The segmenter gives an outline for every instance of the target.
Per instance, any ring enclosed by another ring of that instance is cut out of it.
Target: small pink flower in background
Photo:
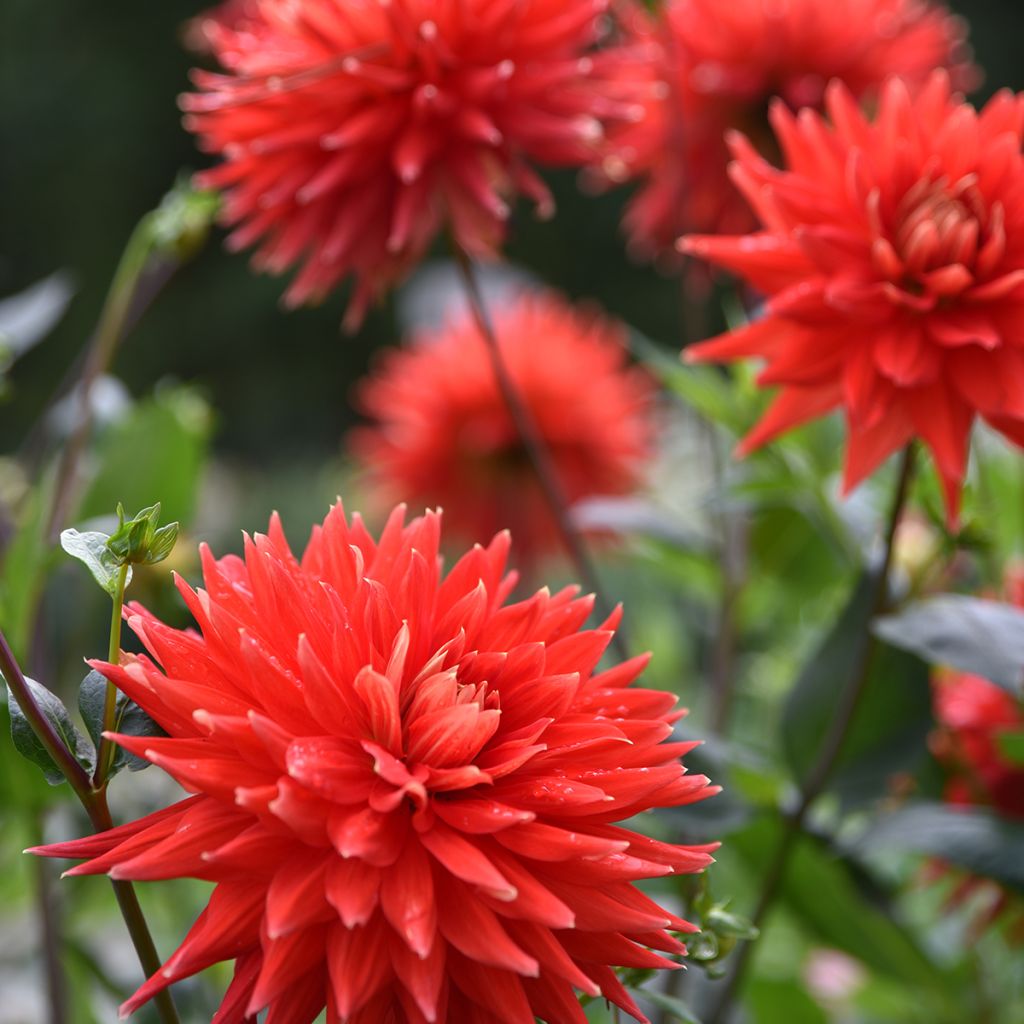
[[[375,541],[357,515],[348,522],[339,504],[316,529],[300,559],[292,555],[276,517],[267,536],[246,537],[244,559],[202,552],[206,590],[178,586],[201,631],[172,629],[136,605],[127,620],[150,654],[96,666],[164,727],[166,738],[117,737],[119,744],[163,768],[193,795],[172,806],[99,835],[36,850],[45,855],[86,859],[70,872],[136,880],[199,878],[215,885],[207,905],[178,949],[123,1007],[130,1012],[165,987],[220,961],[235,960],[234,975],[215,1020],[219,1024],[252,1024],[265,1008],[268,1024],[310,1024],[326,1007],[329,1024],[425,1024],[438,1021],[586,1023],[576,992],[603,997],[644,1020],[611,967],[672,967],[652,949],[682,955],[685,946],[669,932],[695,929],[636,889],[634,881],[706,868],[713,847],[669,846],[616,824],[648,809],[692,803],[716,792],[702,776],[687,776],[679,758],[695,745],[672,741],[675,697],[633,685],[649,659],[643,656],[597,671],[619,617],[585,630],[594,603],[571,588],[508,603],[516,578],[506,574],[508,534],[465,554],[443,578],[439,569],[440,515],[429,513],[406,524],[400,507]]]
[[[604,59],[603,70],[644,114],[614,126],[604,160],[605,174],[613,181],[640,179],[639,189],[626,214],[626,231],[637,256],[670,258],[675,240],[686,231],[736,233],[753,227],[752,215],[726,175],[729,153],[724,138],[732,130],[744,131],[764,153],[775,152],[766,118],[769,103],[775,96],[792,109],[822,106],[827,82],[840,79],[858,101],[875,99],[886,77],[899,74],[914,89],[923,85],[934,68],[949,68],[958,87],[971,88],[979,76],[968,60],[964,25],[941,4],[912,0],[708,0],[667,0],[659,16],[651,15],[638,3],[622,3],[619,8],[626,43]]]
[[[552,197],[532,166],[581,166],[594,160],[607,121],[636,112],[604,91],[590,58],[607,0],[523,0],[519,2],[416,0],[365,3],[354,0],[237,0],[200,22],[201,35],[224,69],[222,73],[194,72],[198,92],[183,97],[187,125],[221,164],[200,176],[203,185],[224,191],[224,218],[234,229],[227,243],[237,250],[257,244],[256,265],[275,273],[299,267],[285,298],[292,305],[317,300],[349,278],[356,279],[346,322],[357,327],[369,303],[421,258],[442,229],[450,230],[458,244],[475,256],[494,256],[502,242],[512,201],[523,194],[545,215],[552,211]]]
[[[407,349],[385,352],[377,370],[360,386],[360,405],[373,419],[373,426],[353,432],[350,445],[368,474],[368,481],[383,505],[399,499],[444,507],[447,526],[464,540],[481,541],[507,526],[516,538],[516,556],[526,564],[559,547],[558,532],[533,468],[500,393],[484,342],[471,318],[463,314],[436,331],[418,332]],[[523,293],[493,306],[494,328],[511,376],[546,445],[568,499],[573,503],[592,496],[626,494],[638,485],[653,448],[653,383],[643,371],[629,367],[625,328],[593,311],[574,308],[552,293]]]
[[[864,116],[847,87],[833,82],[826,99],[829,120],[808,109],[795,116],[779,101],[770,114],[786,167],[775,168],[741,135],[732,135],[733,178],[763,225],[759,231],[736,237],[690,236],[684,250],[735,273],[768,297],[762,315],[748,325],[686,350],[687,359],[725,361],[749,358],[765,360],[759,383],[781,389],[768,411],[740,445],[745,454],[791,428],[840,408],[848,424],[844,488],[852,489],[892,453],[919,437],[932,452],[943,487],[950,521],[956,522],[973,421],[980,416],[1015,444],[1024,444],[1024,127],[1024,97],[1001,91],[978,112],[953,92],[947,75],[937,71],[924,87],[912,93],[900,79],[889,79],[874,116]]]
[[[815,949],[809,953],[803,967],[803,976],[809,992],[821,1003],[841,1006],[849,1001],[867,980],[867,973],[859,962],[838,950],[830,949]]]

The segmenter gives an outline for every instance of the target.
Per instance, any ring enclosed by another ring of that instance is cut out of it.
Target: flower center
[[[924,177],[908,190],[887,217],[882,211],[882,201],[877,193],[872,196],[870,215],[875,238],[872,251],[876,267],[903,295],[927,298],[930,304],[957,295],[980,280],[989,278],[1002,258],[1006,243],[1002,205],[998,202],[988,206],[978,186],[977,175],[969,174],[952,183],[945,177]]]
[[[926,273],[955,263],[970,268],[976,257],[984,226],[989,218],[983,200],[977,188],[975,175],[969,175],[950,188],[944,178],[934,182],[923,180],[909,190],[896,209],[894,244],[908,271],[915,274]]]

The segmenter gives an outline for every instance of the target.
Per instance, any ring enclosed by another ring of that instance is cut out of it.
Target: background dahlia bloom
[[[981,676],[948,670],[936,673],[933,682],[933,706],[938,727],[931,738],[931,749],[946,771],[944,800],[961,807],[989,807],[999,815],[1024,821],[1024,766],[1010,758],[1002,747],[1002,737],[1024,732],[1024,708],[1011,694]],[[948,909],[970,902],[973,911],[971,929],[978,935],[997,920],[1003,920],[1013,941],[1024,942],[1024,907],[1018,895],[992,880],[960,871],[939,860],[930,863],[925,877],[929,880],[953,879],[953,887],[947,899]],[[1010,597],[1018,607],[1024,606],[1020,574],[1010,581]]]
[[[625,112],[597,83],[589,56],[607,0],[462,0],[395,0],[370,4],[357,0],[253,0],[214,12],[201,31],[226,73],[194,72],[200,92],[183,97],[187,126],[198,135],[202,148],[223,158],[220,166],[200,176],[204,185],[224,190],[224,219],[235,227],[228,244],[236,250],[259,242],[255,263],[275,273],[301,265],[285,297],[291,305],[317,299],[351,275],[357,280],[346,322],[357,326],[369,301],[421,257],[442,226],[449,227],[459,245],[476,256],[493,255],[502,240],[512,198],[525,193],[545,215],[553,209],[550,194],[530,165],[575,166],[592,161],[603,132],[603,120]]]
[[[625,223],[632,246],[639,256],[669,255],[676,238],[685,231],[740,232],[753,227],[750,213],[727,177],[728,150],[723,137],[732,129],[745,131],[760,149],[773,150],[765,116],[770,99],[777,96],[792,109],[821,106],[827,82],[839,78],[859,100],[876,96],[887,75],[901,75],[916,89],[937,66],[950,68],[959,87],[973,86],[977,71],[968,63],[963,23],[942,5],[914,0],[772,0],[668,0],[656,18],[635,2],[620,6],[626,44],[605,57],[604,71],[643,112],[642,116],[615,126],[603,167],[611,180],[642,179],[638,193],[628,207]]]
[[[733,178],[761,220],[763,230],[740,237],[688,237],[684,249],[738,274],[768,297],[762,315],[745,327],[686,350],[687,358],[698,360],[764,359],[760,383],[781,388],[771,407],[740,447],[746,453],[790,428],[840,407],[849,425],[844,487],[850,490],[892,452],[919,436],[934,454],[951,520],[955,521],[974,417],[980,415],[1016,444],[1024,443],[1024,159],[1021,154],[1024,98],[1002,91],[979,112],[952,95],[948,76],[938,72],[915,95],[899,80],[888,81],[872,121],[861,113],[850,90],[838,82],[829,87],[826,103],[831,123],[808,109],[794,117],[781,102],[772,106],[771,117],[788,169],[778,170],[758,155],[743,135],[732,136]]]
[[[292,555],[276,518],[267,535],[245,540],[245,560],[202,553],[206,591],[178,585],[202,632],[173,630],[136,605],[127,620],[153,657],[122,655],[122,664],[96,666],[151,714],[168,733],[166,739],[117,737],[121,745],[160,766],[194,794],[175,805],[102,834],[36,851],[51,856],[88,858],[71,872],[140,880],[192,877],[215,883],[208,904],[178,949],[122,1008],[131,1012],[159,990],[218,961],[235,960],[234,978],[214,1019],[219,1024],[253,1021],[267,1007],[267,1024],[309,1024],[327,1007],[327,1021],[365,1024],[586,1022],[574,991],[603,996],[643,1019],[609,965],[645,968],[671,965],[649,947],[681,955],[686,948],[666,930],[694,930],[633,887],[636,880],[705,868],[712,847],[669,846],[615,824],[645,809],[688,804],[714,793],[704,776],[686,776],[679,760],[694,744],[671,742],[674,696],[632,686],[647,657],[596,671],[619,617],[585,630],[593,602],[570,589],[507,604],[515,578],[505,574],[508,534],[467,553],[442,580],[439,567],[440,515],[430,513],[406,525],[400,507],[375,541],[356,515],[349,525],[339,504],[315,530],[300,562]]]
[[[557,529],[534,470],[500,392],[484,341],[469,314],[455,318],[438,331],[420,332],[407,350],[386,351],[377,371],[360,385],[360,405],[377,422],[352,434],[351,447],[368,472],[370,484],[385,504],[403,497],[419,503],[443,506],[449,526],[466,540],[481,541],[507,526],[516,538],[516,554],[526,563],[559,545]],[[494,305],[494,328],[513,382],[548,449],[567,498],[573,502],[592,496],[624,494],[636,487],[652,449],[654,386],[645,372],[628,366],[626,329],[590,310],[576,309],[551,293],[522,293]]]

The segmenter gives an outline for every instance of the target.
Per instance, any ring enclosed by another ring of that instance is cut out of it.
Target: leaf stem
[[[871,630],[871,622],[884,608],[888,595],[888,580],[893,558],[896,533],[908,495],[915,465],[915,448],[911,443],[902,452],[896,487],[887,523],[883,560],[875,576],[871,615],[867,618],[865,630],[847,685],[840,697],[838,708],[817,756],[802,785],[796,806],[784,815],[782,837],[767,870],[758,902],[750,920],[753,926],[760,929],[782,888],[791,854],[803,830],[804,823],[811,807],[824,790],[838,762],[870,680],[870,669],[878,643]],[[744,978],[754,944],[746,941],[737,948],[732,969],[723,984],[717,1005],[707,1019],[707,1024],[723,1024]]]
[[[104,789],[114,759],[116,747],[106,734],[116,729],[116,721],[117,687],[108,679],[106,687],[102,728],[93,783],[96,790]],[[108,650],[108,663],[119,664],[123,605],[129,567],[127,562],[119,568],[112,605],[112,614]]]
[[[561,482],[555,464],[531,414],[517,388],[499,345],[493,323],[484,301],[473,261],[457,242],[452,242],[454,260],[460,272],[472,316],[485,343],[499,389],[524,449],[533,467],[543,494],[551,511],[560,537],[575,566],[581,581],[594,595],[598,614],[605,620],[613,610],[603,595],[596,571],[582,536],[572,520],[569,501]],[[621,626],[614,633],[612,641],[620,658],[624,660],[630,657]]]

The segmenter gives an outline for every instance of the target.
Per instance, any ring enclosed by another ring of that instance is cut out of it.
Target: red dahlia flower
[[[933,750],[949,771],[945,797],[950,803],[990,805],[1006,815],[1024,818],[1024,766],[1012,762],[1001,749],[1000,739],[1003,734],[1024,731],[1024,706],[1010,694],[985,678],[970,673],[947,670],[937,673],[933,681],[933,707],[940,730],[933,738]],[[1024,608],[1024,574],[1020,567],[1013,567],[1006,575],[1004,590],[1008,602],[1019,608]]]
[[[370,482],[385,503],[404,498],[444,507],[448,523],[461,537],[480,542],[506,526],[512,530],[520,556],[527,561],[559,545],[555,523],[497,384],[484,341],[467,314],[437,331],[418,334],[408,350],[386,352],[379,370],[362,385],[361,404],[377,423],[352,435],[353,448],[370,475]],[[552,294],[521,294],[494,308],[494,327],[511,376],[550,453],[566,495],[573,502],[592,496],[622,494],[634,489],[651,450],[653,386],[644,372],[628,368],[625,330],[591,311],[576,310]]]
[[[250,1024],[268,1007],[267,1024],[310,1024],[325,1008],[330,1023],[369,1024],[586,1022],[573,990],[602,996],[643,1019],[609,965],[656,967],[672,965],[648,947],[682,955],[686,948],[668,932],[694,929],[633,887],[636,880],[705,868],[712,847],[669,846],[615,824],[646,809],[691,803],[714,792],[703,776],[686,776],[678,758],[694,745],[671,741],[674,697],[632,686],[647,657],[595,671],[618,619],[584,630],[593,602],[569,589],[508,604],[515,577],[505,575],[508,534],[469,552],[441,579],[438,552],[441,516],[430,513],[406,525],[398,508],[376,542],[356,515],[349,525],[339,504],[315,530],[301,560],[295,559],[275,518],[267,535],[245,540],[245,560],[202,553],[206,591],[178,585],[202,632],[173,630],[136,605],[127,619],[154,659],[124,655],[121,664],[96,666],[163,726],[168,738],[116,737],[119,744],[160,766],[194,794],[173,806],[96,836],[40,849],[44,855],[88,858],[69,873],[139,880],[191,877],[215,883],[209,903],[175,954],[122,1008],[128,1013],[168,985],[219,961],[236,960],[233,980],[214,1019],[219,1024]]]
[[[982,677],[966,673],[942,672],[936,678],[933,689],[935,716],[941,727],[933,743],[935,750],[950,771],[945,794],[947,802],[964,805],[987,805],[1008,816],[1024,818],[1024,766],[1011,761],[1001,749],[1000,736],[1024,731],[1024,710],[1009,693]]]
[[[937,72],[914,97],[900,80],[888,81],[873,121],[863,116],[847,87],[834,82],[825,100],[832,124],[808,109],[794,117],[781,102],[772,106],[771,118],[789,169],[779,170],[764,161],[741,135],[734,135],[732,176],[760,218],[763,230],[741,237],[689,237],[683,248],[739,274],[768,297],[762,316],[745,327],[687,350],[687,358],[703,360],[765,359],[760,383],[782,387],[770,410],[740,446],[745,453],[790,428],[837,408],[844,410],[849,430],[844,487],[851,489],[891,453],[919,436],[934,453],[951,520],[956,518],[972,423],[978,414],[1015,443],[1024,443],[1024,160],[1021,154],[1024,98],[1002,91],[979,112],[951,94],[948,77]]]
[[[1024,820],[1024,766],[1010,758],[1002,746],[1003,737],[1024,733],[1024,707],[1007,692],[981,676],[944,669],[933,677],[933,706],[938,728],[931,738],[931,749],[946,771],[945,800],[952,805],[989,807],[1001,816]],[[969,901],[973,907],[971,930],[979,935],[996,920],[1003,920],[1013,941],[1024,942],[1024,908],[1019,897],[990,879],[956,870],[940,860],[932,862],[925,877],[930,880],[954,878],[954,885],[946,903],[949,909]],[[1009,598],[1019,607],[1024,606],[1021,576],[1015,572],[1008,582]]]
[[[626,112],[598,87],[589,56],[607,0],[393,0],[369,3],[358,0],[261,0],[245,5],[239,21],[213,15],[204,25],[205,36],[226,73],[195,72],[199,93],[183,97],[187,126],[199,136],[201,147],[224,158],[221,165],[201,176],[203,184],[224,190],[225,220],[236,227],[228,242],[236,250],[260,241],[255,262],[274,273],[302,264],[285,298],[292,305],[319,298],[351,275],[357,280],[347,322],[357,326],[370,300],[422,256],[442,226],[448,226],[459,244],[475,256],[493,255],[500,244],[513,196],[525,193],[545,215],[553,209],[550,194],[530,165],[574,166],[592,162],[606,119]]]
[[[914,89],[922,85],[935,67],[951,68],[958,86],[971,86],[977,72],[966,60],[963,23],[940,4],[909,0],[715,0],[668,0],[657,19],[633,3],[623,9],[624,32],[630,43],[607,58],[609,75],[644,111],[643,116],[615,128],[603,170],[613,181],[641,177],[642,183],[627,212],[626,225],[632,245],[641,256],[665,253],[684,231],[733,232],[753,227],[749,212],[727,178],[728,151],[723,138],[729,130],[744,130],[760,145],[770,142],[765,115],[770,99],[777,96],[791,109],[822,106],[826,83],[836,77],[859,99],[874,98],[888,75],[902,75]]]

